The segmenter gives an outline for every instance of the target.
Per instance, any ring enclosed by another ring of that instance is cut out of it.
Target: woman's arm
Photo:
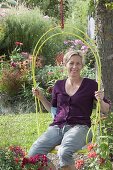
[[[108,113],[110,108],[110,104],[106,102],[102,99],[104,99],[104,91],[99,90],[101,91],[96,91],[95,94],[95,98],[98,100],[100,100],[101,110],[101,112],[106,113]]]
[[[32,88],[32,92],[35,97],[36,95],[36,99],[37,97],[41,102],[45,108],[48,112],[51,112],[51,107],[52,107],[51,103],[47,100],[41,91],[37,88]]]

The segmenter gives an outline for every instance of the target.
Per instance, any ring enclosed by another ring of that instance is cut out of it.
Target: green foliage
[[[1,2],[0,7],[1,8],[10,8],[11,6],[15,7],[17,4],[18,3],[14,0],[0,0],[0,4]]]
[[[0,24],[0,44],[3,40],[5,35],[5,32],[3,24]]]
[[[0,169],[8,170],[9,169],[18,170],[22,170],[21,165],[22,160],[25,154],[25,153],[21,148],[17,146],[18,147],[14,146],[10,146],[12,147],[1,149],[0,150]]]
[[[107,9],[112,10],[113,10],[113,2],[106,2],[105,5]]]
[[[25,8],[18,10],[18,15],[15,9],[12,11],[10,11],[10,13],[7,18],[6,16],[5,25],[6,23],[5,30],[5,35],[4,40],[1,45],[1,48],[6,48],[7,51],[11,52],[14,48],[14,43],[17,41],[19,41],[23,43],[24,45],[24,51],[31,52],[33,49],[37,41],[43,33],[47,31],[51,24],[51,20],[47,20],[43,18],[43,16],[38,9],[34,9],[33,11],[29,10],[28,10]],[[29,17],[29,21],[28,23],[28,19]]]
[[[103,132],[104,136],[106,133],[108,135],[108,139],[107,139],[109,144],[110,148],[109,148],[111,153],[113,153],[113,122],[112,124],[113,117],[113,113],[109,113],[107,119],[104,120],[103,128]],[[112,154],[112,156],[113,156],[113,155]]]
[[[87,26],[87,20],[88,8],[88,4],[90,0],[86,0],[85,2],[84,0],[76,1],[78,0],[74,1],[76,0],[71,0],[70,3],[70,7],[68,16],[69,16],[66,21],[66,23],[72,27],[77,27],[78,28],[85,32],[86,32]],[[70,29],[74,30],[72,28]],[[76,31],[75,31],[76,33],[78,32]]]
[[[38,154],[33,156],[29,158],[27,158],[25,152],[21,147],[17,146],[10,146],[9,148],[1,149],[0,150],[0,169],[9,170],[7,169],[20,170],[27,170],[31,169],[36,170],[42,168],[40,169],[47,170],[48,168],[48,161],[46,155],[42,155]]]
[[[22,63],[25,59],[21,54],[20,52],[22,43],[18,42],[15,42],[18,44],[12,52],[10,56],[9,55],[10,59],[11,60],[6,61],[1,60],[1,65],[0,63],[1,68],[0,83],[0,92],[3,93],[7,94],[8,96],[13,97],[17,95],[20,91],[23,85],[24,84],[26,83],[28,78],[29,72],[28,67],[27,69],[24,65],[22,69]]]
[[[32,10],[28,10],[24,8],[21,9],[17,11],[13,10],[13,12],[10,12],[9,16],[6,17],[4,29],[5,29],[5,35],[3,39],[0,43],[0,50],[2,55],[2,51],[5,50],[5,52],[3,52],[7,55],[11,55],[10,54],[14,48],[14,45],[16,41],[19,41],[23,43],[24,45],[22,48],[23,51],[28,51],[26,52],[32,53],[35,46],[40,37],[47,31],[54,26],[56,26],[54,20],[53,22],[51,18],[47,18],[42,15],[38,8],[36,8]],[[62,35],[60,36],[56,36],[48,40],[46,44],[44,44],[44,45],[40,52],[44,57],[46,61],[46,64],[49,64],[54,63],[54,56],[60,51],[62,51],[63,47],[63,42],[66,36]],[[63,30],[59,29],[56,29],[54,33],[61,32]],[[48,35],[51,36],[53,33],[52,33]],[[46,39],[43,39],[42,43]],[[28,19],[29,17],[29,21],[28,23]]]
[[[24,81],[24,75],[22,75],[22,73],[17,70],[16,70],[12,68],[11,68],[9,64],[5,64],[8,66],[6,67],[5,68],[1,70],[0,86],[0,92],[8,94],[10,97],[14,96],[18,94],[20,89],[21,89],[21,87]]]
[[[94,14],[95,12],[95,7],[94,0],[90,0],[89,4],[88,13],[90,15]]]
[[[109,151],[109,147],[107,142],[103,141],[102,141],[99,139],[101,142],[99,144],[98,141],[94,144],[92,144],[92,143],[88,145],[87,149],[88,149],[87,157],[88,157],[87,161],[84,164],[84,169],[87,170],[94,170],[92,169],[99,170],[112,170],[112,163],[110,162]],[[97,137],[99,138],[99,136]]]
[[[60,1],[52,0],[45,0],[47,1],[43,0],[38,0],[38,3],[37,0],[24,0],[24,1],[27,6],[33,8],[31,7],[36,6],[41,7],[39,8],[43,11],[44,15],[49,15],[47,16],[53,17],[59,20],[60,20]],[[69,4],[68,0],[64,0],[63,5],[64,16],[66,17],[68,16]]]

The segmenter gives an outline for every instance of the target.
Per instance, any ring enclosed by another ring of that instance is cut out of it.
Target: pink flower
[[[93,144],[89,144],[87,147],[88,151],[90,151],[97,145],[95,144],[91,143]]]
[[[93,151],[88,154],[88,158],[96,158],[97,157],[97,153],[94,151]]]
[[[55,74],[52,72],[48,72],[48,76],[49,75]]]
[[[18,46],[22,46],[24,44],[22,43],[17,41],[17,42],[14,43]]]
[[[75,167],[76,169],[80,169],[84,164],[84,160],[80,159],[81,160],[77,160],[75,163]]]
[[[74,41],[74,45],[79,45],[77,44],[83,45],[83,42],[80,40],[78,39]]]
[[[25,52],[21,52],[21,55],[26,58],[30,57],[29,56],[29,53]]]

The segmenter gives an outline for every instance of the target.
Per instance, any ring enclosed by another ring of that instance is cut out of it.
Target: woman
[[[109,112],[109,105],[107,101],[104,97],[103,92],[97,91],[98,87],[97,83],[93,80],[87,78],[83,78],[79,75],[83,67],[83,59],[81,53],[77,51],[71,50],[65,54],[64,59],[64,63],[67,70],[68,78],[64,80],[58,80],[55,84],[52,94],[52,99],[51,103],[46,99],[38,89],[33,89],[33,94],[38,98],[39,98],[42,103],[48,112],[50,112],[52,108],[57,108],[56,113],[54,120],[45,133],[40,137],[35,142],[32,146],[29,152],[29,156],[32,156],[36,154],[46,154],[53,149],[56,145],[60,145],[58,152],[59,159],[59,163],[62,170],[73,170],[75,169],[74,165],[74,161],[72,157],[74,153],[83,147],[86,143],[86,136],[91,124],[90,116],[91,116],[93,105],[94,100],[100,100],[101,107],[101,111],[105,113]],[[91,132],[89,135],[89,142],[91,139]]]

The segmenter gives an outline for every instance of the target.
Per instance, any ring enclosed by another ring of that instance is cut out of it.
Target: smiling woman
[[[88,141],[91,141],[92,134],[89,130],[91,126],[91,121],[90,117],[92,113],[93,105],[94,100],[98,100],[103,92],[98,91],[98,86],[97,82],[88,78],[81,77],[80,73],[83,67],[83,59],[80,51],[75,51],[71,49],[64,55],[64,64],[67,71],[67,79],[59,80],[55,83],[52,93],[52,98],[51,103],[45,98],[40,90],[36,88],[33,88],[32,92],[42,103],[49,113],[52,107],[56,108],[56,113],[53,121],[50,125],[46,132],[39,137],[34,143],[31,148],[28,155],[30,157],[37,154],[48,154],[55,146],[60,144],[58,151],[59,161],[60,167],[64,170],[73,170],[75,169],[74,165],[73,154],[79,150],[86,145],[86,137],[88,132]],[[101,104],[101,107],[106,113],[109,109],[109,105],[103,97]],[[52,169],[55,169],[54,165]],[[96,95],[94,94],[97,90]]]

